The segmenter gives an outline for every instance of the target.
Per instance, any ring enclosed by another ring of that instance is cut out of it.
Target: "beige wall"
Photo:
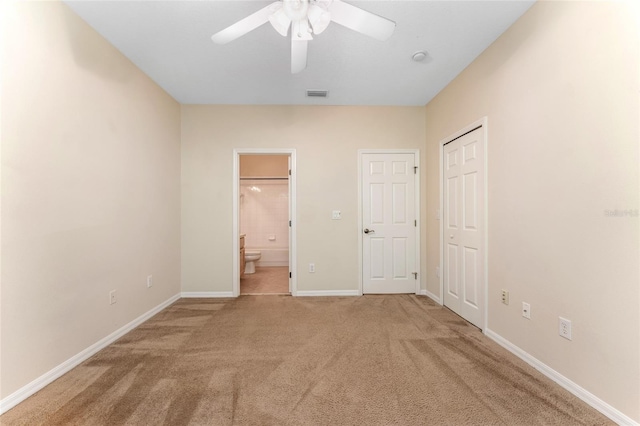
[[[239,157],[240,169],[240,177],[288,177],[288,155],[262,155],[244,154]]]
[[[358,276],[357,181],[357,150],[361,148],[393,148],[416,149],[423,147],[425,138],[424,107],[346,107],[254,106],[194,106],[182,105],[182,291],[232,291],[232,161],[234,148],[296,148],[297,159],[298,290],[357,290]],[[342,210],[342,221],[330,220],[333,209]],[[316,266],[316,274],[307,273],[306,265],[312,261]]]
[[[600,2],[538,2],[427,106],[427,211],[438,209],[438,141],[483,116],[488,116],[489,306],[489,328],[635,420],[640,422],[640,336],[639,217],[606,217],[605,210],[639,209],[639,65],[637,24],[622,3]],[[438,223],[430,213],[428,221],[428,290],[439,295],[439,284],[434,272],[439,259]],[[573,321],[573,341],[567,341],[558,336],[558,315]],[[521,318],[521,302],[530,302],[532,320]],[[508,307],[500,303],[500,289],[510,290],[511,303]]]
[[[180,174],[180,109],[175,101],[60,2],[20,2],[5,16],[3,56],[2,105],[2,207],[1,394],[3,398],[180,292],[179,186]],[[116,288],[118,303],[109,306],[108,292]],[[153,288],[146,289],[146,275],[153,274]]]

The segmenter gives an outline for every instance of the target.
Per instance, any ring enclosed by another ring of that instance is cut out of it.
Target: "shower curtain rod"
[[[271,178],[267,177],[257,177],[253,178],[249,177],[241,177],[240,180],[287,180],[290,178],[286,177],[275,177]]]

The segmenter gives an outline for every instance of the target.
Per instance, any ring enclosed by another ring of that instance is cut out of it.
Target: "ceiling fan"
[[[291,73],[298,73],[306,68],[307,60],[307,42],[313,39],[312,34],[318,35],[323,32],[332,21],[358,32],[382,41],[387,40],[392,34],[395,28],[395,22],[379,16],[339,0],[279,0],[267,6],[213,35],[212,40],[219,44],[225,44],[244,35],[269,21],[279,34],[286,37],[291,26]]]

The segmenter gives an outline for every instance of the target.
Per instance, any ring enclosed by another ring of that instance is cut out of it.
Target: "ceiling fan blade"
[[[291,73],[293,74],[298,73],[305,69],[307,64],[307,52],[308,40],[297,40],[292,37],[291,60]]]
[[[329,11],[331,16],[331,20],[348,28],[379,40],[384,41],[388,39],[393,33],[396,24],[392,21],[369,12],[339,0],[334,0],[329,7]]]
[[[244,35],[269,21],[270,15],[274,12],[274,8],[280,6],[280,2],[276,1],[230,26],[220,31],[212,36],[213,43],[221,44],[225,44],[238,38]]]

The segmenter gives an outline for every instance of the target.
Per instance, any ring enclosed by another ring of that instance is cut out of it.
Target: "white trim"
[[[357,236],[358,248],[358,295],[363,295],[363,245],[362,230],[363,228],[362,215],[362,157],[363,153],[359,149],[357,156],[357,180],[357,227],[355,231]]]
[[[420,187],[421,175],[420,154],[420,150],[414,150],[414,166],[417,167],[416,171],[414,175],[415,181],[415,215],[416,225],[415,229],[416,233],[416,253],[415,260],[417,276],[416,283],[416,294],[421,293],[421,280],[422,282],[420,250],[421,244],[421,207],[420,194],[421,192]]]
[[[239,159],[239,154],[235,149],[233,152],[233,159],[232,198],[232,286],[231,293],[232,297],[237,297],[240,293],[240,278],[239,269],[240,265],[239,252],[239,213],[239,176],[240,172]],[[207,296],[199,296],[203,298]],[[189,296],[192,297],[199,297],[197,296]]]
[[[289,270],[291,274],[290,285],[290,291],[292,296],[297,296],[297,258],[296,247],[297,235],[296,184],[297,180],[296,165],[296,149],[266,149],[246,148],[246,149],[233,149],[233,182],[232,215],[232,296],[202,296],[205,297],[236,297],[240,295],[239,252],[239,179],[240,177],[239,156],[243,154],[282,155],[288,155],[290,159],[290,166],[291,174],[289,177],[289,197],[291,221],[289,248],[290,257]]]
[[[443,187],[444,183],[443,178],[443,152],[445,144],[467,133],[480,126],[484,133],[484,236],[484,304],[482,316],[483,330],[488,329],[488,302],[489,298],[488,289],[489,285],[488,274],[488,261],[489,257],[488,244],[488,175],[489,171],[488,166],[488,117],[485,116],[454,133],[439,141],[439,205],[440,219],[439,230],[440,240],[439,245],[440,257],[439,261],[440,275],[439,279],[440,289],[440,297],[431,297],[441,305],[444,305],[444,283],[443,279],[444,275],[443,263],[444,227],[444,192]]]
[[[414,164],[417,168],[417,172],[414,176],[415,180],[415,218],[417,222],[416,231],[415,266],[418,277],[416,281],[416,289],[415,294],[421,294],[421,279],[422,281],[420,252],[421,242],[421,223],[420,186],[421,167],[420,166],[420,149],[360,149],[357,151],[358,159],[357,171],[358,175],[358,186],[357,190],[358,202],[358,224],[356,228],[358,244],[358,289],[359,295],[363,295],[363,276],[362,272],[363,266],[363,259],[362,254],[363,250],[362,241],[362,231],[363,227],[362,218],[362,156],[365,154],[414,154]]]
[[[256,267],[284,267],[289,265],[289,261],[288,260],[278,261],[267,261],[261,260],[256,263]]]
[[[444,242],[443,238],[444,234],[444,191],[443,192],[444,184],[443,176],[444,172],[443,168],[444,154],[444,144],[441,140],[439,143],[439,164],[438,168],[439,178],[439,209],[438,213],[439,217],[439,260],[438,264],[439,270],[439,291],[440,295],[438,303],[442,306],[444,306],[444,280],[443,282],[444,272],[443,268],[444,266],[443,260],[444,252],[444,247],[443,249]]]
[[[182,298],[231,298],[236,297],[233,292],[225,291],[220,292],[182,292],[181,295]]]
[[[0,401],[0,414],[4,413],[45,387],[115,341],[181,298],[179,293],[170,298],[97,342],[52,369],[16,391]]]
[[[484,329],[485,335],[527,363],[553,381],[589,405],[618,424],[621,425],[639,425],[635,421],[604,401],[561,374],[520,348],[490,329]]]
[[[313,296],[321,297],[330,296],[334,297],[339,296],[362,296],[361,292],[358,290],[319,290],[313,291],[298,291],[296,295],[300,297]]]
[[[290,228],[289,255],[290,256],[289,269],[291,276],[289,289],[292,296],[297,296],[297,167],[296,150],[292,148],[289,152],[289,164],[291,172],[289,180],[290,190],[289,188],[290,218],[292,225]]]
[[[436,295],[433,293],[425,289],[423,289],[421,294],[422,294],[430,298],[440,305],[442,305],[442,303],[441,298]]]

